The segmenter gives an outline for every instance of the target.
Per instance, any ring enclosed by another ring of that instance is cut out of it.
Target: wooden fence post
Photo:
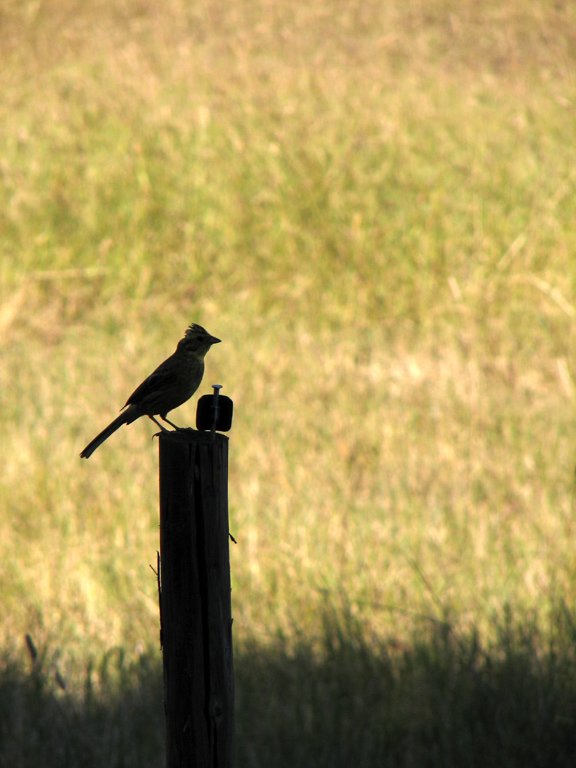
[[[159,575],[161,639],[163,658],[166,726],[167,768],[232,768],[234,708],[227,487],[228,438],[218,433],[182,430],[161,433],[159,437],[160,472],[160,550]]]

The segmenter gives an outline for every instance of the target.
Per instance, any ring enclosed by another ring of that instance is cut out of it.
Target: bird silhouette
[[[204,357],[212,345],[222,341],[207,332],[204,328],[192,323],[186,331],[184,337],[180,340],[174,353],[158,366],[137,388],[128,399],[121,414],[115,419],[86,446],[80,454],[82,458],[89,458],[94,451],[118,429],[124,424],[129,424],[142,416],[146,416],[153,420],[162,430],[166,429],[154,416],[158,416],[177,430],[179,428],[166,417],[168,413],[188,400],[199,387],[204,373]]]

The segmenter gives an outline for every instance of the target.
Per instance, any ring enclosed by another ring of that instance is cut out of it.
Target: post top
[[[161,444],[169,445],[170,444],[199,444],[208,445],[217,442],[228,442],[229,437],[220,433],[196,430],[192,428],[181,428],[177,430],[167,430],[160,432],[158,436]]]

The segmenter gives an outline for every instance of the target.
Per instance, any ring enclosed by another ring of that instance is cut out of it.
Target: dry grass
[[[498,619],[510,609],[514,619],[547,628],[558,604],[574,600],[574,319],[576,314],[574,101],[576,21],[573,3],[341,3],[242,3],[102,3],[36,2],[4,4],[0,117],[7,127],[1,139],[0,394],[3,417],[0,539],[4,613],[0,646],[15,654],[25,631],[60,649],[71,671],[118,645],[133,659],[156,642],[155,552],[157,547],[156,452],[144,423],[121,431],[85,465],[78,450],[115,412],[138,381],[169,352],[188,322],[200,321],[225,341],[208,358],[207,382],[222,381],[238,409],[232,437],[231,494],[235,627],[239,643],[323,642],[325,608],[352,616],[368,637],[408,644],[426,616],[496,643]],[[190,404],[178,416],[191,422]]]

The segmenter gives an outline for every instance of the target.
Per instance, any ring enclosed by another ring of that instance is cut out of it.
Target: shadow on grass
[[[576,765],[576,627],[573,615],[561,609],[550,633],[542,634],[533,623],[513,624],[508,616],[491,648],[482,647],[475,634],[456,634],[448,624],[437,625],[403,648],[368,641],[353,621],[326,620],[324,637],[313,646],[305,641],[288,644],[281,640],[265,648],[251,643],[236,651],[237,723],[237,768],[360,768],[450,766],[560,767]],[[64,768],[142,768],[163,766],[163,719],[159,658],[152,653],[129,663],[121,652],[111,652],[94,668],[86,670],[83,694],[76,697],[59,689],[47,659],[37,659],[31,672],[22,664],[8,661],[0,672],[0,766]],[[98,694],[89,681],[99,678]]]

